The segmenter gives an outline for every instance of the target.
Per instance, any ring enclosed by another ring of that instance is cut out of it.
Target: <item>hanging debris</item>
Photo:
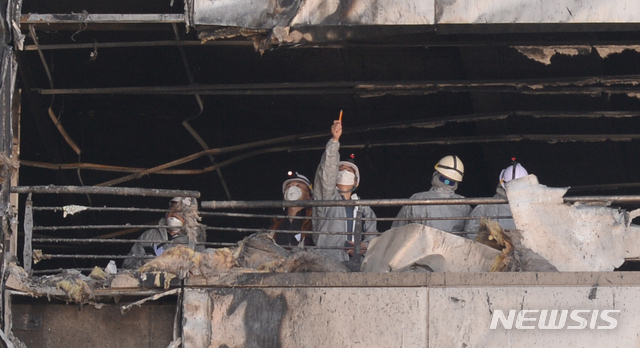
[[[488,219],[482,218],[476,242],[480,243],[501,251],[500,255],[498,255],[490,269],[490,272],[558,272],[557,268],[542,257],[529,249],[522,246],[521,243],[522,236],[518,230],[505,231],[498,222]]]
[[[44,296],[58,298],[70,302],[81,304],[90,303],[94,296],[93,294],[94,290],[104,288],[109,286],[113,278],[112,274],[102,278],[103,274],[107,274],[101,269],[98,271],[94,269],[91,276],[85,276],[80,271],[71,269],[59,274],[36,277],[29,277],[25,271],[14,263],[10,263],[7,268],[8,277],[6,283],[6,287],[24,292],[36,297]]]
[[[201,253],[195,251],[187,246],[181,245],[177,245],[147,263],[138,270],[142,273],[151,272],[165,272],[175,274],[178,278],[183,279],[189,276],[198,276],[202,275],[206,276],[229,271],[235,265],[235,261],[232,255],[231,250],[227,248],[217,249],[208,249]]]
[[[640,45],[599,45],[595,46],[581,45],[577,45],[573,46],[514,46],[512,47],[528,58],[547,65],[551,65],[551,58],[558,54],[570,56],[585,55],[590,55],[594,49],[603,60],[612,54],[619,54],[626,50],[640,52]]]
[[[240,267],[251,268],[258,269],[262,264],[269,263],[276,261],[284,261],[284,259],[290,255],[291,252],[276,244],[272,237],[265,233],[255,233],[245,238],[238,243],[238,247],[234,252],[234,257],[237,261]]]
[[[362,272],[485,272],[489,271],[494,261],[501,254],[498,250],[462,237],[420,224],[409,224],[402,227],[392,229],[385,232],[379,237],[371,241],[361,268]]]

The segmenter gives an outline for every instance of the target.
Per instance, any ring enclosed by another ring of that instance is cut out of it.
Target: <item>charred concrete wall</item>
[[[548,347],[583,346],[616,347],[640,345],[640,320],[636,314],[640,307],[635,299],[640,290],[640,274],[623,272],[581,273],[429,273],[228,275],[215,279],[202,280],[190,279],[191,285],[205,286],[186,290],[184,305],[184,348],[203,347],[508,347]],[[504,314],[505,322],[496,319],[498,314]],[[495,329],[491,329],[492,321],[496,321]],[[613,311],[603,316],[603,311]],[[556,329],[544,329],[550,325]]]
[[[175,304],[153,304],[140,307],[135,307],[124,315],[121,315],[119,306],[106,304],[99,309],[89,305],[84,306],[42,303],[32,304],[12,304],[13,334],[28,347],[50,348],[57,347],[89,348],[100,347],[167,347],[172,340],[175,309]]]

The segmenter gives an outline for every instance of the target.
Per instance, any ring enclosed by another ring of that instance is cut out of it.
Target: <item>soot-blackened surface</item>
[[[233,295],[233,299],[227,311],[228,316],[233,315],[238,308],[242,303],[246,302],[246,309],[244,314],[245,342],[244,348],[274,348],[281,347],[280,332],[282,326],[282,322],[287,312],[288,308],[286,300],[283,294],[274,297],[268,295],[265,291],[257,289],[243,289],[234,291]]]

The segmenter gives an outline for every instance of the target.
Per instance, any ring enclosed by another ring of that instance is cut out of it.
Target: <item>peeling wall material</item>
[[[264,0],[196,0],[194,6],[194,25],[216,25],[255,28],[272,28],[277,26],[312,25],[373,25],[377,24],[396,25],[425,25],[434,24],[434,0],[423,1],[407,0],[318,0],[300,1],[282,0],[278,1]]]
[[[591,46],[572,46],[568,47],[564,46],[557,47],[551,46],[515,46],[513,47],[528,58],[546,65],[551,65],[551,58],[557,54],[572,56],[581,55],[586,55],[590,54],[592,50]]]
[[[591,46],[579,45],[577,46],[513,46],[513,48],[517,50],[528,58],[546,65],[551,65],[551,58],[557,54],[570,56],[583,55],[589,55],[594,49],[602,59],[606,58],[612,54],[619,54],[626,50],[630,50],[640,52],[640,45],[605,45]]]
[[[605,205],[570,205],[562,202],[567,188],[550,188],[539,184],[534,174],[523,178],[511,181],[507,186],[507,196],[517,228],[522,231],[522,244],[545,258],[561,271],[611,271],[622,264],[625,258],[639,257],[640,229],[636,225],[627,226],[630,217],[622,210],[609,208]]]
[[[561,0],[555,1],[521,0],[508,1],[500,0],[316,0],[303,1],[281,0],[194,0],[194,25],[206,25],[229,26],[252,28],[265,28],[312,25],[424,25],[447,24],[531,24],[562,23],[640,23],[640,2],[633,0],[618,0],[614,5],[608,0]]]
[[[449,272],[487,272],[500,252],[483,244],[420,224],[410,224],[405,226],[389,230],[372,241],[361,268],[363,272],[399,272],[422,271]]]
[[[551,1],[529,0],[515,0],[511,1],[497,0],[436,0],[438,16],[436,20],[438,24],[469,24],[473,23],[482,24],[571,23],[636,23],[640,21],[640,2],[633,0],[621,0],[614,3],[607,0],[561,0]]]
[[[593,46],[601,58],[606,58],[612,54],[617,54],[621,53],[626,50],[630,50],[635,51],[640,53],[640,45],[615,46],[611,45],[602,45],[598,46]]]

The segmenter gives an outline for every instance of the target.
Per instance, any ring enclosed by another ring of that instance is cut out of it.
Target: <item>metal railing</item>
[[[23,261],[25,271],[31,273],[34,260],[33,243],[107,243],[111,244],[124,243],[134,244],[136,240],[130,239],[67,238],[34,238],[34,231],[83,230],[150,228],[159,227],[156,225],[133,225],[128,223],[122,224],[66,226],[34,226],[34,211],[68,212],[64,207],[38,207],[33,205],[32,194],[84,194],[122,196],[157,197],[174,197],[178,196],[199,198],[201,194],[197,191],[153,189],[139,188],[109,187],[48,186],[16,186],[11,189],[12,193],[28,194],[25,206],[23,226],[24,230]],[[100,258],[117,259],[123,259],[128,257],[121,255],[89,254],[49,254],[38,252],[36,260],[69,258],[74,259],[96,259]],[[168,212],[168,209],[130,208],[108,207],[81,207],[81,211],[90,211],[99,212],[103,211],[130,212]],[[148,257],[135,257],[139,259]],[[71,215],[76,214],[72,211]]]
[[[89,244],[94,246],[110,244],[119,245],[134,244],[138,239],[117,238],[130,233],[153,228],[166,227],[155,224],[133,224],[128,222],[120,223],[63,225],[34,225],[34,213],[44,214],[65,212],[66,206],[33,206],[32,194],[106,194],[115,196],[166,197],[182,196],[199,197],[199,192],[195,191],[100,187],[78,187],[34,186],[32,187],[13,187],[12,192],[28,194],[25,206],[24,221],[24,240],[23,253],[24,267],[27,272],[40,273],[51,271],[59,271],[59,268],[48,270],[44,269],[33,271],[34,243],[43,245],[42,250]],[[196,243],[208,247],[226,247],[238,245],[235,241],[243,239],[247,234],[266,231],[285,234],[328,235],[352,235],[354,240],[362,240],[365,236],[379,235],[381,232],[370,232],[362,231],[363,223],[369,221],[392,221],[407,220],[406,218],[388,217],[366,218],[361,215],[351,218],[337,218],[306,216],[289,216],[282,213],[278,214],[253,213],[229,211],[200,211],[209,238],[207,242]],[[249,210],[275,208],[300,207],[305,208],[339,206],[401,207],[407,205],[458,205],[505,204],[508,200],[497,198],[457,198],[455,199],[430,199],[424,200],[394,199],[338,201],[205,201],[200,204],[202,209],[217,210],[244,209]],[[256,218],[265,223],[267,219],[333,220],[355,221],[356,230],[352,231],[310,231],[248,227],[253,224],[249,221]],[[67,253],[37,252],[36,260],[52,259],[102,259],[121,260],[129,258],[149,259],[155,256],[132,256],[109,253],[96,253],[97,248],[91,248],[92,253]],[[81,209],[92,214],[109,213],[118,215],[119,220],[126,214],[165,214],[170,210],[144,207],[120,207],[112,206],[94,207],[88,206]],[[640,203],[640,196],[588,196],[586,197],[564,197],[565,202]],[[353,249],[355,255],[360,255],[360,245],[356,242],[353,247],[337,246],[305,246],[306,249],[323,250],[327,249],[346,250]],[[419,220],[472,220],[480,217],[426,217]],[[220,241],[219,234],[214,232],[223,232],[235,236],[232,242]],[[43,236],[33,235],[39,231],[63,235],[59,236]],[[74,233],[90,233],[97,234],[93,236],[73,236]],[[167,243],[167,240],[144,240],[150,243]],[[116,230],[117,232],[98,235],[98,231]],[[512,216],[493,216],[492,219],[508,219]],[[221,226],[219,221],[233,221],[227,226]],[[447,231],[454,234],[466,234],[467,232]],[[355,257],[354,262],[360,262],[360,257]]]

